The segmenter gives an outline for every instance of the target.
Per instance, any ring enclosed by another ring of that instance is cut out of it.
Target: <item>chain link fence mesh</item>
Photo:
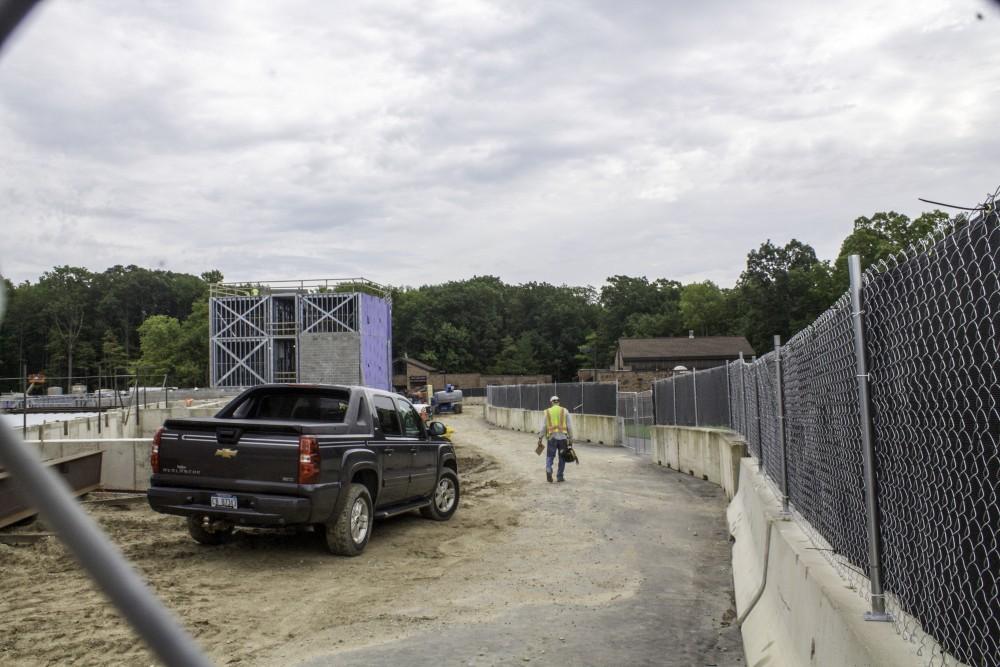
[[[988,211],[947,236],[933,238],[865,274],[864,298],[884,579],[888,606],[901,635],[919,643],[930,664],[999,665],[1000,656],[1000,365],[1000,225],[991,203]],[[776,356],[773,352],[750,364],[732,364],[729,371],[733,424],[780,493],[785,492],[797,517],[838,570],[867,598],[869,564],[860,415],[851,305],[846,294],[816,321],[781,347],[783,397],[778,397]],[[777,401],[783,398],[785,446],[779,440]]]
[[[731,368],[729,364],[705,370],[680,373],[670,378],[656,381],[652,385],[653,396],[652,400],[655,407],[655,423],[661,425],[695,426],[702,427],[730,427],[732,418],[730,392],[731,382],[730,378]]]
[[[917,624],[940,642],[942,648],[960,661],[976,665],[999,665],[1000,659],[1000,441],[1000,229],[995,213],[977,218],[946,237],[929,241],[867,275],[865,298],[877,464],[879,472],[878,500],[883,517],[883,567],[885,582],[904,635],[919,634]]]

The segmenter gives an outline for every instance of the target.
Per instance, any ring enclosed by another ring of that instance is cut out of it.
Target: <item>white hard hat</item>
[[[550,398],[550,402],[559,402],[559,397],[555,395],[554,395]]]

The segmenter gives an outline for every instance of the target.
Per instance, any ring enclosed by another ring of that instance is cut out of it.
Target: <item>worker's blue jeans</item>
[[[558,464],[557,479],[563,479],[566,465],[565,455],[568,440],[551,438],[547,440],[546,463],[546,472],[551,474],[553,470],[553,465],[557,452],[559,461]]]

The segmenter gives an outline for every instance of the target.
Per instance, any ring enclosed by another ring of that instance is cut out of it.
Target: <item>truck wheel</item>
[[[439,521],[445,521],[451,518],[458,508],[460,493],[460,487],[457,474],[449,469],[444,469],[433,492],[430,505],[421,508],[421,514],[426,518]]]
[[[346,502],[339,515],[326,525],[325,537],[328,549],[334,554],[351,557],[360,555],[367,545],[371,532],[373,514],[371,496],[366,486],[352,482],[349,488]]]
[[[457,403],[454,407],[454,411],[457,415],[462,413],[462,405]]]
[[[188,530],[191,536],[196,542],[206,545],[220,545],[229,542],[232,538],[234,534],[234,527],[230,524],[220,528],[211,528],[204,525],[204,516],[189,516],[187,519]]]

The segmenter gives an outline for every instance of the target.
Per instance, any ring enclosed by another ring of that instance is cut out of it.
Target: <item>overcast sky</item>
[[[217,267],[231,280],[364,276],[381,283],[418,285],[493,273],[506,280],[599,285],[611,274],[734,283],[749,251],[768,238],[781,243],[797,237],[832,259],[855,217],[890,208],[913,216],[928,208],[917,197],[974,205],[1000,185],[1000,11],[984,0],[896,2],[710,1],[410,2],[129,2],[48,0],[8,45],[0,62],[0,270],[13,281],[34,280],[53,265],[80,265],[96,270],[128,263],[194,273]]]

